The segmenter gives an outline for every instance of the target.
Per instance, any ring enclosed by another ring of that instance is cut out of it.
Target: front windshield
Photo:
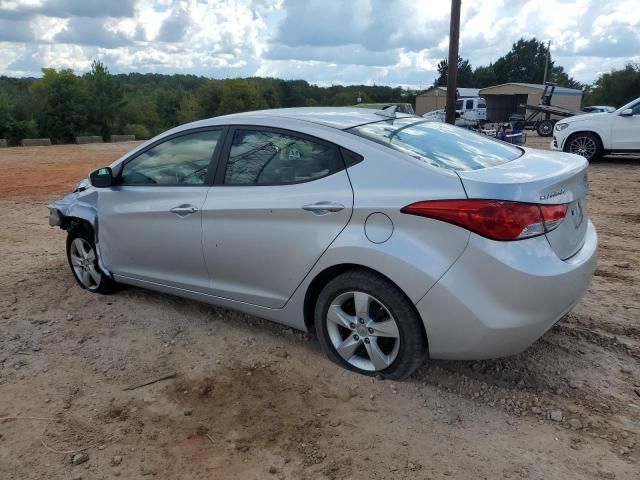
[[[511,145],[462,128],[443,123],[428,121],[423,121],[413,118],[391,119],[350,128],[347,131],[405,153],[437,167],[461,171],[475,170],[503,164],[514,160],[522,155],[523,151]]]

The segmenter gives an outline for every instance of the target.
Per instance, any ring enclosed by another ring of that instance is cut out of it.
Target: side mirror
[[[631,109],[624,109],[620,114],[621,116],[625,116],[625,117],[629,116],[633,116],[633,110]]]
[[[107,188],[113,186],[113,175],[111,167],[102,167],[90,173],[90,179],[91,185],[97,188]]]

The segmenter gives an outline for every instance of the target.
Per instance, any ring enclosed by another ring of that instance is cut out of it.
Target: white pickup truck
[[[553,150],[560,150],[581,155],[590,161],[608,153],[640,153],[640,98],[639,98],[610,113],[597,113],[580,115],[560,120],[555,124],[551,146]]]

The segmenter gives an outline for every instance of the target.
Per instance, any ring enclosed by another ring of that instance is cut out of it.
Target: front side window
[[[173,138],[157,145],[146,151],[125,164],[121,176],[120,185],[204,185],[215,148],[221,137],[221,130],[211,130],[192,133]]]
[[[277,132],[254,130],[235,130],[226,169],[224,183],[232,185],[277,185],[298,183],[314,180],[331,174],[342,169],[344,164],[337,148],[332,146],[318,143],[298,137]]]
[[[382,121],[351,128],[347,131],[410,155],[431,165],[443,168],[462,171],[474,170],[503,164],[520,157],[523,153],[521,149],[508,144],[462,128],[443,123],[418,120],[414,117]]]

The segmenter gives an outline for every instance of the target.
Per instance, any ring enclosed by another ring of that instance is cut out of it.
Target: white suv
[[[615,111],[610,113],[597,113],[580,115],[561,120],[555,125],[553,140],[551,144],[552,149],[579,154],[589,160],[595,159],[606,153],[640,153],[640,97]]]

